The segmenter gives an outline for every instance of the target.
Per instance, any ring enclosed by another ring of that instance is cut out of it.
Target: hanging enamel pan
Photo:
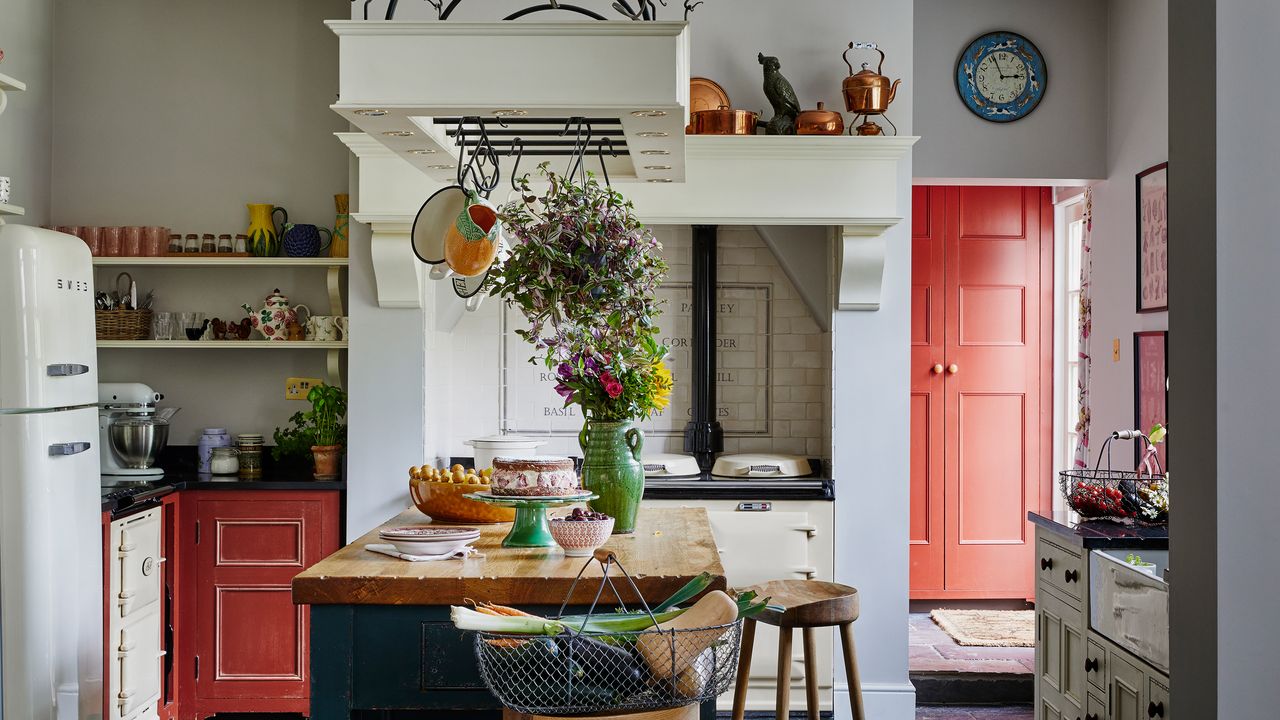
[[[413,251],[420,261],[433,266],[442,264],[446,262],[445,244],[446,233],[465,208],[467,203],[466,191],[461,186],[451,185],[435,192],[422,205],[415,218],[412,230],[412,243]]]

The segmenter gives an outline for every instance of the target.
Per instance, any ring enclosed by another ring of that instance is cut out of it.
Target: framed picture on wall
[[[1167,204],[1168,193],[1167,178],[1167,163],[1162,163],[1145,170],[1136,176],[1137,230],[1137,313],[1164,311],[1168,309],[1168,264],[1167,259],[1168,219]]]
[[[1167,426],[1168,370],[1167,354],[1168,331],[1134,332],[1134,388],[1136,429],[1148,434],[1156,423]],[[1168,470],[1168,438],[1157,446],[1162,469]],[[1136,463],[1144,449],[1139,440],[1135,455]]]

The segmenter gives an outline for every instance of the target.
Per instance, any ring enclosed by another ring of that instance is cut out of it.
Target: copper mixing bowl
[[[757,112],[731,109],[723,105],[719,109],[695,111],[691,115],[692,134],[699,135],[703,134],[712,135],[755,135],[758,118]]]

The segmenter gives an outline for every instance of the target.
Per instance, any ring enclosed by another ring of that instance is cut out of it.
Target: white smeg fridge
[[[0,647],[0,719],[5,720],[61,720],[99,718],[102,714],[103,642],[102,547],[94,299],[91,257],[85,244],[73,236],[25,226],[0,225]]]

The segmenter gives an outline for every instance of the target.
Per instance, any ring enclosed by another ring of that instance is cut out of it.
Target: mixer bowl
[[[109,437],[112,451],[123,466],[130,469],[148,469],[154,465],[160,452],[166,446],[170,427],[164,420],[148,417],[125,417],[113,421],[109,427]]]

